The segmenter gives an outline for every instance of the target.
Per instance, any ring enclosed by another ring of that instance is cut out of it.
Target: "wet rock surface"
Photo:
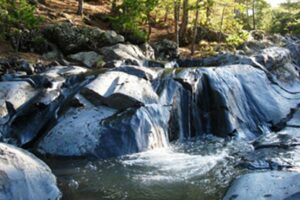
[[[0,180],[1,188],[0,195],[0,199],[18,199],[47,200],[56,200],[60,199],[61,195],[60,191],[56,184],[56,178],[52,173],[49,167],[32,154],[21,149],[0,142],[0,156],[1,154],[0,163]]]
[[[234,188],[247,187],[254,190],[254,185],[248,181],[256,178],[276,181],[270,172],[258,173],[258,170],[281,170],[282,187],[289,187],[291,183],[290,176],[287,170],[296,170],[299,166],[299,119],[300,90],[298,57],[295,53],[299,47],[297,38],[279,38],[269,46],[245,55],[225,53],[209,58],[190,60],[174,60],[176,56],[174,45],[166,41],[164,48],[155,47],[158,59],[172,59],[171,63],[162,63],[154,61],[145,61],[151,53],[146,54],[147,48],[126,44],[118,44],[121,40],[119,36],[109,32],[104,33],[98,30],[80,29],[68,25],[71,32],[62,42],[66,54],[92,50],[97,43],[87,43],[80,41],[74,45],[77,35],[98,33],[106,39],[108,47],[97,46],[107,63],[114,62],[114,68],[86,68],[93,59],[87,59],[86,67],[74,66],[50,66],[34,67],[18,64],[19,68],[15,68],[6,63],[1,63],[0,92],[0,123],[1,141],[25,148],[29,148],[42,154],[47,155],[72,158],[77,157],[85,158],[104,159],[168,147],[170,141],[180,145],[192,140],[200,140],[208,135],[213,135],[223,141],[215,146],[221,149],[232,145],[227,152],[223,152],[223,162],[230,164],[228,170],[218,166],[212,176],[225,172],[226,176],[216,179],[222,183],[222,188],[227,187],[232,179],[238,174],[251,173],[232,185],[226,198],[252,199],[242,191],[237,196]],[[287,190],[288,194],[284,198],[294,198],[298,195],[297,191]],[[75,180],[68,185],[76,189],[81,185]],[[246,145],[236,147],[232,144],[241,142]],[[256,191],[258,196],[265,192],[261,189]],[[193,158],[193,152],[189,152],[188,158]],[[274,186],[274,194],[280,191]],[[263,194],[269,198],[271,194]],[[238,173],[233,172],[237,167]],[[56,28],[52,26],[54,33]],[[283,43],[278,47],[277,43]]]
[[[256,199],[271,199],[277,200],[287,199],[285,200],[291,199],[295,199],[299,198],[300,185],[298,180],[300,177],[300,173],[290,172],[277,172],[275,171],[273,172],[255,173],[244,175],[237,179],[233,184],[228,192],[224,198],[224,200],[237,199],[245,200]]]

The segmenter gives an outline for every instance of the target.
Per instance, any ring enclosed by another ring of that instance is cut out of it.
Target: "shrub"
[[[37,27],[42,21],[43,20],[39,17],[35,16],[34,11],[35,13],[35,7],[31,5],[26,1],[28,0],[16,0],[18,1],[10,0],[0,0],[0,30],[2,34],[10,34],[11,29],[18,29],[22,30],[27,29],[33,29]]]
[[[236,34],[232,34],[227,37],[226,41],[227,45],[234,48],[238,47],[244,43],[249,37],[249,33],[246,31],[240,31],[240,32]]]

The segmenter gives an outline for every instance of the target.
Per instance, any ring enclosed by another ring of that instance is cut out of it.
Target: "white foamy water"
[[[135,173],[132,178],[144,182],[148,183],[152,181],[163,181],[172,182],[188,180],[192,178],[206,174],[208,172],[217,165],[218,162],[223,160],[228,154],[226,150],[222,150],[216,154],[208,155],[196,155],[178,152],[175,151],[171,148],[167,149],[158,149],[150,151],[132,155],[127,157],[120,162],[126,167],[132,167],[146,169],[148,170],[141,170],[140,173]]]

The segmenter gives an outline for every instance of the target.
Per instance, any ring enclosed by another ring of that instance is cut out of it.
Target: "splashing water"
[[[70,161],[58,160],[48,162],[58,177],[59,183],[64,193],[63,199],[137,199],[142,200],[159,199],[200,199],[220,199],[232,178],[241,172],[234,169],[234,160],[230,154],[232,154],[232,149],[237,148],[237,144],[229,145],[222,139],[212,137],[211,139],[187,141],[180,143],[171,144],[169,148],[161,149],[157,149],[146,152],[130,155],[115,159],[97,161],[75,160]]]

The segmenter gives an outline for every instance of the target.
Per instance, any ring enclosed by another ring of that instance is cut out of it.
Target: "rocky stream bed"
[[[98,32],[94,30],[78,30],[73,28],[65,34],[58,28],[49,27],[46,32],[47,39],[56,45],[62,52],[55,50],[45,53],[45,56],[58,56],[59,61],[50,65],[32,65],[23,60],[0,60],[0,134],[1,138],[0,181],[0,199],[180,199],[266,199],[291,200],[300,198],[299,172],[300,168],[300,81],[299,77],[300,63],[300,38],[273,36],[261,41],[252,41],[245,44],[243,50],[236,53],[222,53],[208,58],[191,60],[176,58],[176,50],[171,42],[163,41],[152,49],[150,45],[137,46],[125,43],[123,37],[113,32]],[[99,41],[75,40],[88,33],[89,38]],[[165,59],[169,62],[155,61],[154,58]],[[68,55],[66,59],[58,55]]]

